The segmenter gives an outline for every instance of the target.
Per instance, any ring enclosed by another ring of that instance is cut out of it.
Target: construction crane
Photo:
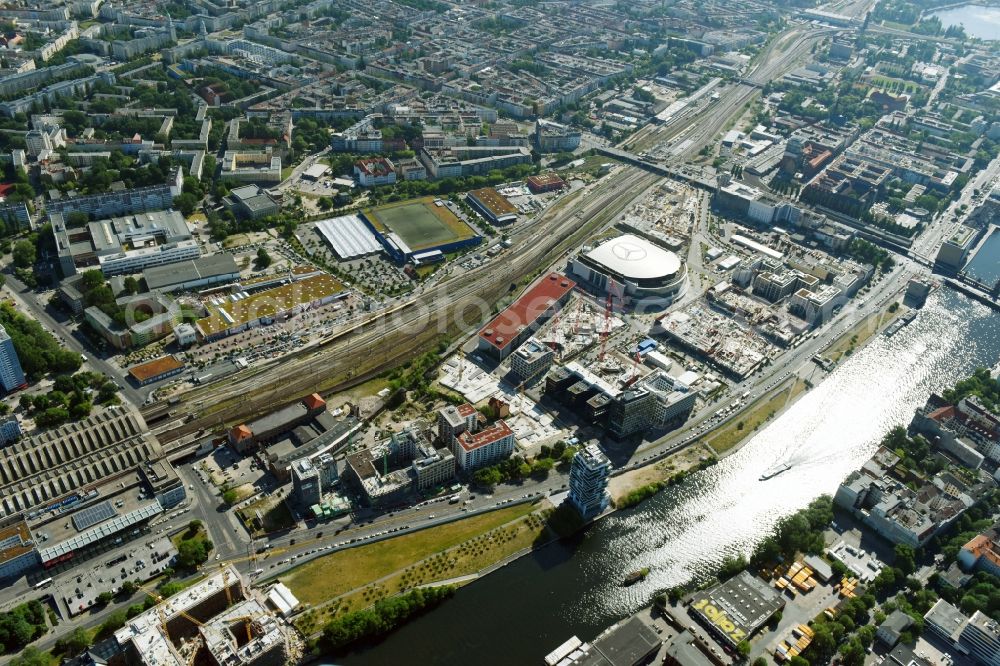
[[[558,345],[557,338],[558,328],[561,314],[561,310],[557,310],[553,318],[552,325],[550,329],[550,334],[548,344],[554,351]]]
[[[167,620],[163,606],[164,598],[155,590],[145,586],[139,585],[139,590],[143,591],[146,595],[154,599],[157,603],[157,612],[164,635],[172,643],[167,626]],[[182,609],[178,609],[177,612],[195,625],[201,627],[204,623],[190,615]]]
[[[613,298],[610,286],[606,298],[604,322],[604,326],[601,332],[601,343],[598,363],[603,362],[606,351],[607,340],[610,334],[611,318],[613,306]]]
[[[227,566],[222,565],[223,581],[223,585],[226,597],[227,603],[227,608],[231,607],[233,603],[231,593],[229,587],[229,570]]]

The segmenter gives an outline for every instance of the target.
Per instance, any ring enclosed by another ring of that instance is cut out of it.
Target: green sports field
[[[365,210],[364,214],[381,233],[395,233],[414,252],[472,238],[476,233],[444,205],[439,206],[435,205],[435,196],[390,204]]]

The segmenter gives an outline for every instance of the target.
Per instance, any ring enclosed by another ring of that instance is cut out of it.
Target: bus
[[[34,589],[38,590],[47,587],[53,583],[53,578],[49,577],[35,584]]]

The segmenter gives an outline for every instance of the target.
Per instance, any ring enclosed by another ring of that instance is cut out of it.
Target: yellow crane
[[[167,625],[167,620],[163,606],[164,597],[155,590],[141,585],[138,588],[157,602],[157,612],[163,632],[167,639],[172,642]],[[178,613],[193,623],[197,626],[203,626],[203,622],[193,617],[183,610],[178,609]]]

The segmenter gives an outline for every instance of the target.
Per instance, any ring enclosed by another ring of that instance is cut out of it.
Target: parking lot
[[[115,594],[125,581],[141,582],[154,577],[170,564],[177,551],[166,535],[133,544],[131,549],[108,554],[95,560],[89,569],[76,569],[76,576],[65,576],[51,594],[60,606],[60,611],[72,616],[78,615],[97,605],[97,597],[105,592]]]

